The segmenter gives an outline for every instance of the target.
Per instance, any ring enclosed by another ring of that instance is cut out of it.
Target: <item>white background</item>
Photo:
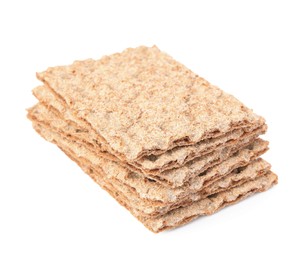
[[[289,259],[299,259],[298,246],[299,237],[298,190],[299,175],[297,166],[299,158],[298,126],[299,96],[296,91],[299,86],[299,14],[298,1],[175,1],[0,1],[0,78],[1,148],[0,189],[0,259],[184,259]],[[35,77],[35,72],[44,70],[49,66],[68,64],[77,59],[99,58],[103,55],[121,51],[126,48],[155,44],[194,71],[238,98],[267,119],[269,129],[265,138],[270,140],[271,149],[264,157],[272,163],[273,169],[279,176],[279,184],[268,192],[257,195],[209,217],[203,217],[182,228],[158,234],[151,233],[103,191],[55,146],[45,141],[35,133],[26,117],[25,109],[36,102],[31,93],[31,89],[39,84]]]

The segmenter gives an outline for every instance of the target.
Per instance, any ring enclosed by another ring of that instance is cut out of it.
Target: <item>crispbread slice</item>
[[[77,117],[88,122],[115,152],[123,156],[128,161],[133,161],[145,155],[160,154],[179,145],[192,145],[204,139],[226,133],[236,128],[255,125],[261,127],[264,123],[264,119],[256,115],[235,98],[201,78],[157,48],[138,47],[134,49],[128,49],[123,52],[108,56],[96,61],[92,60],[78,61],[69,66],[63,66],[51,68],[44,72],[38,73],[37,77],[60,96]]]
[[[159,182],[164,185],[174,187],[179,187],[183,185],[186,181],[194,176],[194,177],[210,167],[215,165],[226,159],[235,152],[242,147],[253,141],[258,134],[253,133],[247,138],[249,139],[242,140],[235,146],[230,145],[223,149],[212,153],[195,160],[191,163],[189,163],[178,171],[178,169],[175,169],[167,171],[163,175],[157,176],[145,175],[150,178]],[[82,130],[79,128],[70,124],[62,119],[57,117],[55,113],[53,113],[43,105],[38,104],[32,108],[29,113],[29,118],[30,118],[44,124],[53,129],[55,129],[66,137],[76,141],[80,143],[85,144],[85,142],[82,143],[80,138],[82,134]],[[118,162],[129,169],[144,175],[143,173],[137,169],[131,168],[126,164],[120,161],[115,157],[111,157],[109,153],[94,151],[93,146],[86,142],[87,147],[98,155]]]
[[[130,197],[130,206],[136,215],[160,215],[172,209],[188,205],[196,201],[223,190],[225,188],[230,188],[243,183],[249,179],[253,179],[260,175],[262,175],[270,169],[270,165],[261,159],[255,160],[245,168],[229,174],[232,171],[226,172],[227,176],[218,181],[215,178],[213,183],[210,179],[210,185],[207,185],[205,189],[200,189],[195,193],[194,191],[187,195],[187,191],[183,191],[185,196],[176,196],[175,193],[179,194],[180,191],[166,190],[151,182],[144,179],[136,178],[137,176],[131,176],[127,174],[127,170],[116,164],[103,159],[99,158],[94,154],[88,151],[85,147],[60,136],[58,133],[46,129],[41,126],[35,125],[35,129],[46,139],[56,144],[68,155],[74,160],[84,169],[86,168],[90,170],[98,176],[98,178],[106,179],[116,189],[121,190]],[[155,193],[159,195],[172,196],[168,202],[157,200],[157,197],[144,196],[144,190],[146,189],[145,194],[151,195]],[[216,175],[219,170],[219,166],[215,171]],[[143,193],[139,193],[141,189],[143,189]],[[223,168],[228,167],[229,163]]]
[[[197,157],[199,157],[238,141],[239,139],[244,138],[253,132],[257,132],[262,135],[266,131],[267,127],[265,124],[258,127],[254,126],[236,129],[222,135],[213,138],[209,138],[196,144],[183,147],[180,146],[170,150],[158,156],[150,155],[152,156],[145,156],[133,162],[128,162],[133,167],[141,170],[146,174],[157,175],[166,170],[180,167],[189,161]],[[69,125],[74,125],[74,128],[81,130],[73,133],[74,136],[79,135],[79,138],[91,144],[100,152],[109,152],[109,154],[113,153],[109,146],[105,145],[105,141],[97,134],[91,126],[84,121],[77,118],[55,93],[45,86],[39,86],[34,89],[33,92],[37,99],[55,114],[58,118],[62,118],[67,121]],[[117,154],[115,155],[121,160],[123,159]]]

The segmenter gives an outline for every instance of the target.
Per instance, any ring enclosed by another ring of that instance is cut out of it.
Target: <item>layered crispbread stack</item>
[[[267,190],[277,182],[277,177],[270,169],[271,165],[259,157],[268,150],[268,142],[259,138],[267,129],[264,119],[254,113],[235,98],[198,76],[188,69],[154,46],[134,48],[96,60],[75,61],[72,65],[51,68],[37,75],[44,85],[34,88],[33,93],[39,102],[28,111],[28,117],[33,123],[34,129],[47,140],[54,143],[82,168],[86,173],[153,232],[158,232],[184,224],[199,216],[211,214],[254,193]]]

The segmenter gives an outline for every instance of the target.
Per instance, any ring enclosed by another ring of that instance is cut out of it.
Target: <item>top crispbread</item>
[[[161,153],[178,145],[190,145],[206,138],[225,133],[238,126],[263,124],[264,120],[255,114],[235,98],[207,82],[154,46],[150,48],[142,47],[127,50],[110,56],[106,56],[99,60],[92,60],[78,61],[69,66],[65,66],[50,68],[46,71],[38,74],[38,78],[55,91],[78,116],[87,120],[96,131],[104,138],[114,151],[123,155],[128,161],[132,161],[144,155],[149,154]]]

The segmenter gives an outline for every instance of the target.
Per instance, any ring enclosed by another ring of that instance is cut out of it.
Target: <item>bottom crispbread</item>
[[[238,186],[225,191],[219,192],[210,197],[196,201],[188,205],[181,206],[180,208],[174,209],[162,215],[156,216],[150,216],[146,217],[138,212],[134,207],[134,198],[130,197],[130,193],[125,193],[121,188],[121,186],[116,186],[111,179],[108,178],[103,175],[99,175],[90,165],[82,163],[81,157],[67,150],[66,147],[59,147],[72,159],[78,163],[81,168],[101,186],[111,194],[120,204],[124,206],[148,228],[154,232],[158,232],[188,223],[195,218],[202,215],[209,215],[226,206],[234,203],[256,192],[267,190],[270,187],[277,182],[277,176],[269,171],[266,172],[252,180],[247,181]],[[47,139],[47,134],[51,133],[49,129],[44,129],[39,125],[35,125],[36,130],[44,137]],[[52,137],[48,137],[50,140]]]

